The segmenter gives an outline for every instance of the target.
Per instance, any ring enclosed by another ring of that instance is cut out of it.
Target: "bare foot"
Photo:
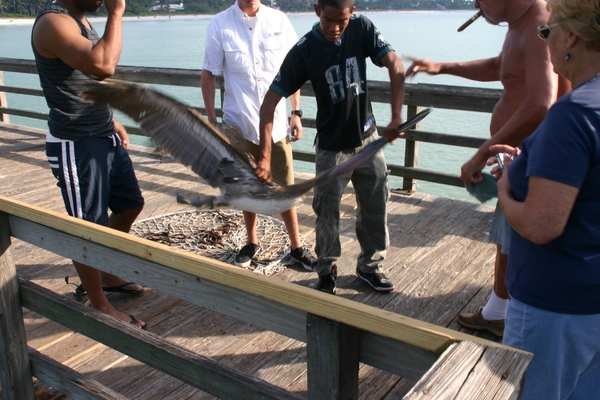
[[[109,314],[121,320],[129,323],[134,326],[143,329],[147,328],[146,327],[146,323],[143,321],[135,317],[135,316],[122,313],[115,310],[118,315]]]
[[[136,283],[127,281],[127,280],[116,276],[111,274],[103,273],[101,274],[102,288],[120,288],[116,291],[124,292],[132,292],[135,294],[142,291],[143,287]]]
[[[137,318],[132,315],[130,315],[117,311],[114,307],[110,306],[109,308],[102,307],[98,309],[100,311],[135,326],[145,330],[146,324],[147,323]]]

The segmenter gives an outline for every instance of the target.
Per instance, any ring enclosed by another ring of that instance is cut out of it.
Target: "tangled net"
[[[233,264],[236,254],[246,243],[247,235],[242,212],[234,210],[193,210],[173,213],[138,221],[132,226],[131,233],[140,237],[227,263]],[[285,226],[281,221],[268,216],[257,215],[257,234],[259,238],[259,248],[248,269],[269,276],[283,270],[289,261],[290,242]]]

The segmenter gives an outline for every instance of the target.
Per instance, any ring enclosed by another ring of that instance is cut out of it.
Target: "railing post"
[[[220,105],[221,117],[221,122],[222,120],[223,113],[222,112],[224,104],[224,94],[225,90],[223,86],[221,86],[219,90],[220,96]]]
[[[0,92],[0,107],[7,107],[7,102],[6,93],[4,92]],[[8,123],[10,122],[9,117],[9,115],[7,114],[0,113],[0,121]],[[0,85],[4,85],[3,71],[0,71]]]
[[[419,142],[413,140],[405,139],[405,157],[404,166],[407,167],[416,168],[418,165],[418,154]],[[403,183],[402,190],[410,192],[416,191],[417,181],[416,179],[403,178]],[[415,115],[420,111],[420,106],[407,106],[407,119],[409,119]],[[418,123],[413,129],[418,129],[419,125]]]
[[[34,399],[35,393],[33,385],[30,361],[28,352],[16,270],[10,245],[11,239],[7,213],[0,212],[0,383],[2,390],[2,399],[14,400],[27,399]]]
[[[358,399],[358,379],[360,342],[359,329],[308,313],[307,318],[307,350],[308,398],[318,400]]]

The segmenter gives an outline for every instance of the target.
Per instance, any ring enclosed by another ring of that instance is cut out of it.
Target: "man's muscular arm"
[[[271,182],[272,177],[271,168],[272,136],[272,132],[275,109],[282,98],[283,97],[271,89],[269,89],[264,98],[260,110],[260,120],[259,124],[260,142],[260,154],[255,173],[258,178],[264,182]]]
[[[492,58],[461,62],[451,62],[439,63],[423,59],[407,58],[413,62],[406,72],[406,77],[412,77],[421,71],[431,75],[446,74],[457,76],[471,80],[482,81],[496,81],[500,80],[500,75],[502,60],[502,54]]]
[[[547,46],[542,42],[532,32],[526,31],[532,34],[525,34],[523,40],[523,53],[525,89],[522,93],[526,96],[520,106],[499,130],[492,132],[492,137],[483,144],[476,153],[461,169],[461,178],[466,184],[471,185],[482,180],[481,172],[487,161],[493,154],[489,149],[494,144],[507,144],[513,146],[519,146],[525,138],[532,134],[544,118],[549,108],[556,99],[558,81],[551,64]],[[511,95],[505,92],[505,96]]]
[[[37,22],[33,32],[33,42],[36,49],[42,56],[49,58],[59,58],[68,65],[75,69],[103,79],[113,75],[122,50],[122,16],[125,9],[125,0],[106,0],[105,5],[108,12],[108,18],[103,36],[95,46],[89,40],[82,36],[79,26],[69,15],[57,13],[46,13]],[[73,16],[79,19],[85,24],[84,13],[69,10]]]
[[[216,76],[210,71],[204,69],[201,73],[201,86],[203,99],[207,115],[209,122],[213,124],[217,123],[217,119],[214,102],[215,104],[216,82]]]
[[[383,132],[383,136],[386,141],[393,143],[396,138],[400,136],[398,129],[402,122],[401,115],[401,111],[404,101],[405,75],[403,63],[396,53],[395,51],[390,51],[381,59],[381,63],[388,69],[390,80],[391,94],[391,110],[392,118],[390,122]]]
[[[292,114],[290,118],[289,124],[291,133],[291,141],[294,142],[300,140],[302,137],[303,131],[303,127],[301,119],[298,115]],[[292,110],[296,110],[300,109],[300,90],[299,90],[290,96],[290,102]]]

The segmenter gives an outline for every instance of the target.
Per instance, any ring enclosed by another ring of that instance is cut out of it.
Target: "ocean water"
[[[462,61],[492,57],[499,54],[507,27],[490,26],[481,18],[461,33],[457,33],[457,28],[475,13],[470,11],[364,12],[373,22],[400,55],[431,59],[437,61]],[[120,65],[158,67],[201,69],[204,53],[204,41],[210,16],[181,16],[183,17],[126,18],[123,24],[124,42]],[[437,109],[420,124],[424,130],[484,138],[489,136],[489,113],[441,110]],[[421,143],[419,149],[419,168],[455,174],[460,174],[460,166],[474,154],[475,149],[464,149],[456,147]],[[34,59],[30,44],[31,24],[0,24],[0,57]],[[420,74],[408,82],[491,88],[501,88],[500,82],[475,82],[447,75],[431,76]],[[441,196],[476,202],[464,189],[420,181],[417,190]],[[187,104],[198,106],[203,106],[201,89],[159,86],[158,89]],[[8,103],[10,107],[47,111],[47,106],[42,98],[8,94]],[[312,12],[288,15],[299,37],[311,29],[317,18]],[[5,85],[38,88],[39,84],[36,76],[27,74],[4,73]],[[386,147],[386,157],[389,163],[402,164],[404,156],[403,140],[398,140],[396,145]],[[390,119],[390,105],[374,104],[374,112],[379,126],[386,126]],[[313,149],[314,131],[306,128],[303,139],[294,144],[295,148],[309,151]],[[368,63],[368,80],[389,81],[387,71]],[[11,122],[42,128],[46,128],[45,122],[11,115]],[[316,108],[311,98],[302,98],[302,108],[306,115],[315,116]],[[314,172],[314,167],[311,163],[295,162],[295,170],[303,172]],[[101,19],[92,19],[92,23],[101,35],[105,21]],[[401,178],[391,177],[390,184],[392,188],[401,186]],[[146,138],[138,138],[139,144],[149,144]],[[117,116],[128,124],[127,117]],[[405,66],[411,65],[409,60],[404,59]]]

